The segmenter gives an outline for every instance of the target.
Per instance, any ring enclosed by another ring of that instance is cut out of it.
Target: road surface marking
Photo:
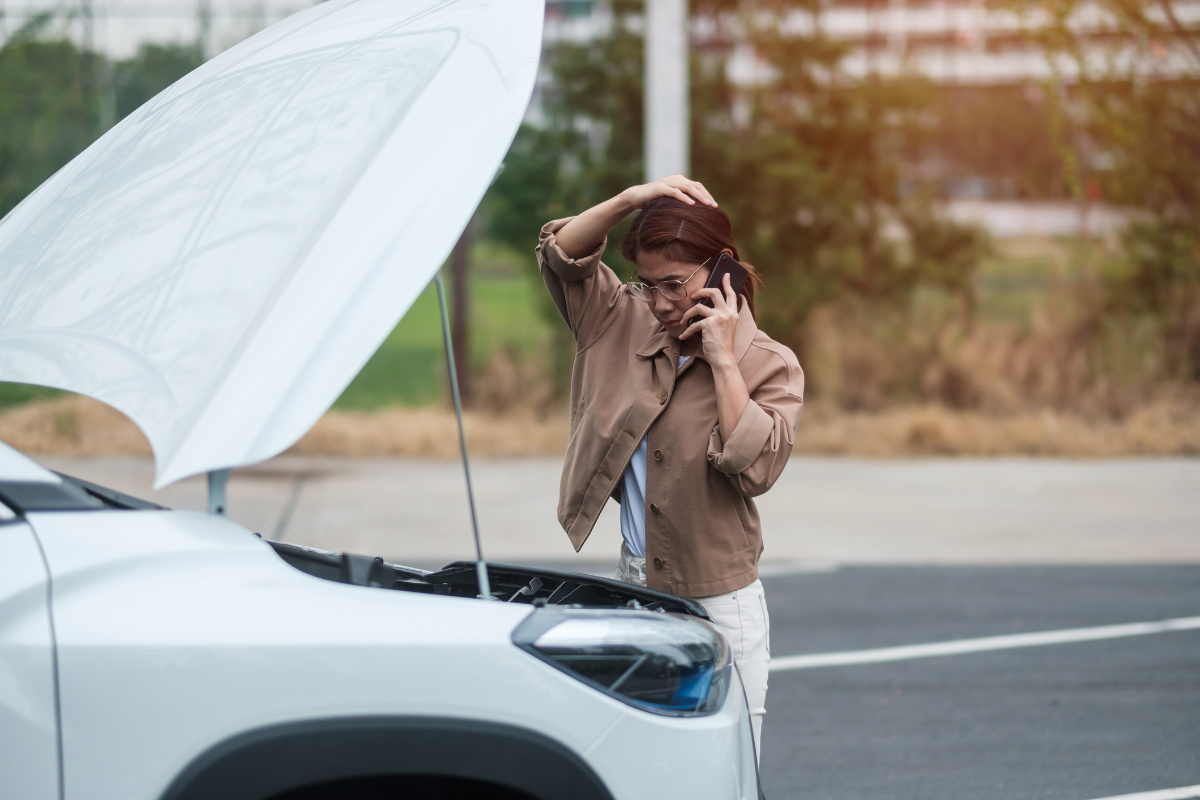
[[[1183,787],[1101,798],[1096,800],[1191,800],[1195,798],[1200,798],[1200,785]]]
[[[804,562],[783,562],[763,563],[759,565],[758,573],[760,577],[790,576],[804,574],[823,574],[837,572],[840,567],[837,563],[830,561],[806,561]]]
[[[1200,616],[1157,621],[997,636],[866,650],[778,657],[770,660],[770,672],[885,662],[1029,647],[1120,638],[1175,631],[1200,629]]]

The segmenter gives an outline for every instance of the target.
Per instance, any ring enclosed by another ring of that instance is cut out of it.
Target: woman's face
[[[649,286],[656,286],[665,281],[686,281],[683,299],[676,300],[666,297],[663,291],[654,291],[649,305],[655,318],[663,325],[669,334],[677,338],[685,328],[681,317],[697,303],[689,296],[705,285],[712,265],[667,260],[659,253],[642,251],[637,256],[637,280]]]

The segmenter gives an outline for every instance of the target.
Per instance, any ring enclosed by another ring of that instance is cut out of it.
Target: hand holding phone
[[[711,272],[703,288],[714,288],[724,292],[723,279],[725,275],[729,274],[731,287],[736,296],[740,292],[748,276],[748,272],[745,267],[726,253],[722,253]],[[714,305],[710,298],[705,297],[698,302],[712,309]],[[695,315],[686,322],[688,326],[704,317]]]

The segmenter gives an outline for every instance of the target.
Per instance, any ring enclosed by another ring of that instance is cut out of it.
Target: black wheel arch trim
[[[488,781],[528,793],[539,800],[570,797],[579,800],[614,800],[604,783],[579,755],[544,734],[514,725],[470,719],[380,716],[376,717],[345,717],[284,723],[251,730],[218,743],[194,759],[173,781],[160,800],[261,800],[286,791],[337,780],[375,776],[432,775]]]

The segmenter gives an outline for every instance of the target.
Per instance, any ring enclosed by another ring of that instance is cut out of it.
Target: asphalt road
[[[771,673],[761,774],[768,797],[840,800],[1082,800],[1200,784],[1200,629],[1115,639],[879,663]],[[764,577],[771,617],[773,656],[848,651],[989,636],[1200,616],[1200,565],[1169,566],[1037,567],[848,567],[824,572]]]

